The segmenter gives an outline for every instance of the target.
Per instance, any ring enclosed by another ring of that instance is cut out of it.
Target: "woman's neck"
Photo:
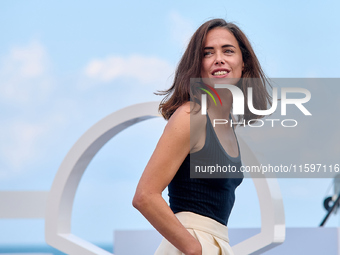
[[[222,118],[229,119],[229,115],[232,107],[233,99],[232,94],[229,90],[223,89],[218,89],[217,91],[222,103],[222,106],[218,99],[217,101],[216,99],[216,105],[212,98],[209,97],[209,102],[208,113],[217,117]]]

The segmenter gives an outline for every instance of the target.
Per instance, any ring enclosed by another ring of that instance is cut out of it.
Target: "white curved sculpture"
[[[250,173],[258,196],[261,214],[261,231],[260,233],[245,240],[233,246],[232,249],[236,255],[246,255],[250,254],[255,255],[260,254],[277,246],[283,243],[285,239],[285,220],[283,203],[278,181],[272,176],[256,173]],[[241,137],[238,137],[239,144],[241,152],[243,165],[256,166],[261,166],[254,154]]]
[[[83,174],[88,165],[97,152],[114,136],[126,128],[141,121],[160,116],[157,111],[159,102],[148,102],[130,106],[113,113],[101,120],[84,133],[67,154],[59,168],[53,183],[48,197],[45,220],[45,238],[47,243],[59,250],[70,255],[112,255],[112,254],[72,234],[71,233],[71,218],[73,202],[78,185]],[[259,254],[283,242],[285,235],[285,230],[283,206],[282,200],[278,184],[275,179],[253,179],[259,198],[261,213],[262,227],[260,233],[234,246],[235,254],[239,255],[244,254]],[[258,163],[254,155],[246,144],[240,138],[239,140],[242,154],[244,159],[248,159],[251,164]]]

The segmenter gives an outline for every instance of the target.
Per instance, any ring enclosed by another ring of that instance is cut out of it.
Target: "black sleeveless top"
[[[241,162],[240,149],[238,157],[232,157],[226,153],[219,141],[207,113],[206,135],[205,144],[201,150],[187,155],[176,174],[168,186],[168,191],[170,207],[174,213],[184,211],[188,211],[209,217],[227,226],[229,216],[235,201],[235,189],[243,181],[243,173],[240,172]],[[237,171],[233,173],[224,173],[218,174],[200,173],[198,178],[190,178],[190,171],[197,174],[197,166],[204,168],[203,166],[218,166],[230,166]]]

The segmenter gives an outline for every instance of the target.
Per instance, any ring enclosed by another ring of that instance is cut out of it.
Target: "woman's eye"
[[[204,56],[211,55],[213,53],[211,52],[204,52]]]
[[[234,51],[230,49],[228,49],[224,51],[226,52],[224,53],[234,53]]]

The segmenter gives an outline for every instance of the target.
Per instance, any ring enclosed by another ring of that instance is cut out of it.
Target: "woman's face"
[[[201,78],[214,78],[213,80],[218,83],[216,79],[227,78],[233,78],[233,84],[236,84],[239,79],[241,78],[244,65],[240,48],[236,39],[232,33],[228,30],[224,28],[214,28],[207,33],[207,35],[204,47],[202,64],[201,73]]]

